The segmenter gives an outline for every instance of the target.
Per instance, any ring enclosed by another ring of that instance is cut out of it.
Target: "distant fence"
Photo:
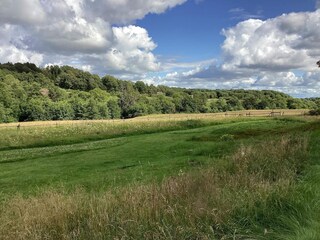
[[[228,116],[247,117],[253,117],[253,116],[257,117],[259,116],[263,117],[267,117],[286,116],[304,116],[309,115],[307,111],[296,112],[296,111],[291,113],[291,112],[280,111],[264,112],[252,112],[248,111],[250,112],[239,112],[241,113],[226,112],[225,111],[224,116],[228,117]]]

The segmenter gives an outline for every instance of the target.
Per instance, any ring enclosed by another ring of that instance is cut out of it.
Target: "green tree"
[[[61,73],[62,72],[59,66],[55,65],[54,66],[50,66],[46,67],[44,71],[45,73],[50,79],[54,80],[58,79],[57,78]]]
[[[92,98],[86,103],[85,110],[86,108],[85,115],[85,119],[100,119],[101,117],[100,112],[98,106],[98,102]]]
[[[53,120],[70,120],[74,119],[74,111],[70,103],[66,101],[60,101],[58,102],[52,102],[49,106],[49,111],[50,119]]]
[[[247,110],[251,109],[255,109],[257,104],[257,98],[253,95],[248,95],[243,101],[243,105],[244,109],[248,109]]]
[[[224,112],[229,111],[230,108],[229,107],[227,103],[226,99],[222,98],[219,98],[216,102],[216,107],[218,110],[218,112]]]
[[[104,76],[101,80],[102,80],[103,87],[104,86],[108,92],[113,92],[111,93],[119,92],[120,90],[120,81],[112,76],[108,75]]]
[[[22,104],[21,107],[21,113],[19,121],[32,121],[47,120],[51,120],[50,114],[49,111],[49,100],[42,98],[33,98],[35,99],[31,99],[27,102]]]
[[[132,117],[132,112],[130,109],[136,102],[138,98],[138,93],[134,88],[132,83],[127,81],[123,81],[124,82],[121,82],[120,90],[121,88],[120,97],[120,106],[122,110],[122,116],[125,118]]]
[[[227,100],[226,98],[227,110],[230,111],[243,110],[243,107],[241,101],[236,97],[229,97]]]
[[[174,113],[175,111],[175,105],[172,100],[172,98],[167,97],[163,95],[157,95],[157,99],[160,107],[160,112],[165,114],[170,113]]]
[[[7,118],[9,122],[9,119],[14,121],[18,120],[20,113],[20,104],[26,101],[27,97],[24,89],[22,86],[21,82],[12,75],[10,74],[4,77],[4,78],[0,80],[0,103],[7,109],[6,112]]]
[[[74,96],[70,103],[73,109],[74,115],[74,119],[77,120],[86,119],[87,115],[86,103],[83,99]]]
[[[147,114],[148,110],[148,109],[147,105],[141,102],[136,102],[134,105],[130,106],[130,108],[126,111],[128,111],[127,114],[128,117],[133,117],[142,116],[146,114]]]
[[[142,81],[137,81],[134,85],[136,90],[141,94],[144,94],[148,92],[148,86]]]
[[[110,114],[110,118],[112,119],[116,119],[121,117],[121,109],[118,103],[118,100],[117,100],[113,98],[109,100],[107,104]]]

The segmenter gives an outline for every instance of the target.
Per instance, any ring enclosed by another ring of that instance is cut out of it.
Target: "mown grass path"
[[[187,130],[180,130],[160,133],[142,134],[96,141],[89,141],[84,143],[44,147],[39,147],[5,150],[0,152],[0,189],[3,194],[19,192],[28,193],[37,191],[41,188],[64,186],[68,187],[82,187],[96,191],[111,186],[121,186],[125,184],[136,182],[147,182],[153,180],[159,180],[166,176],[178,174],[210,164],[215,165],[214,161],[228,155],[235,147],[258,138],[263,138],[271,134],[278,134],[291,128],[296,128],[304,124],[300,121],[290,121],[267,119],[260,119],[256,120],[228,122]]]

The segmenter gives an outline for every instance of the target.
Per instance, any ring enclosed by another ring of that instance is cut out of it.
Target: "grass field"
[[[199,114],[165,114],[145,116],[131,119],[119,120],[89,120],[67,121],[54,121],[32,122],[27,122],[0,124],[0,131],[1,135],[0,142],[0,150],[16,148],[61,145],[85,142],[95,140],[110,138],[127,135],[151,133],[158,132],[198,127],[210,124],[214,121],[220,120],[225,122],[246,119],[269,116],[272,110],[253,110],[249,111],[240,111],[225,113]],[[279,109],[276,113],[281,113],[285,116],[304,116],[308,112],[304,109],[286,110]]]
[[[53,123],[27,123],[18,127],[0,126],[0,187],[1,191],[0,206],[0,239],[249,239],[319,239],[320,209],[318,202],[320,195],[319,147],[320,139],[320,124],[318,119],[291,113],[297,117],[280,116],[275,118],[254,116],[247,117],[240,113],[234,116],[212,115],[189,115],[147,116],[131,120]]]

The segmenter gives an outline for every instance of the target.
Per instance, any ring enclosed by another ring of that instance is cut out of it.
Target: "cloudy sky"
[[[47,0],[0,0],[0,62],[32,62],[43,67],[51,64],[69,65],[101,75],[110,74],[126,80],[142,80],[148,83],[190,88],[249,89],[271,89],[281,91],[297,97],[320,97],[320,69],[315,65],[320,58],[320,1],[314,0],[227,0]]]

